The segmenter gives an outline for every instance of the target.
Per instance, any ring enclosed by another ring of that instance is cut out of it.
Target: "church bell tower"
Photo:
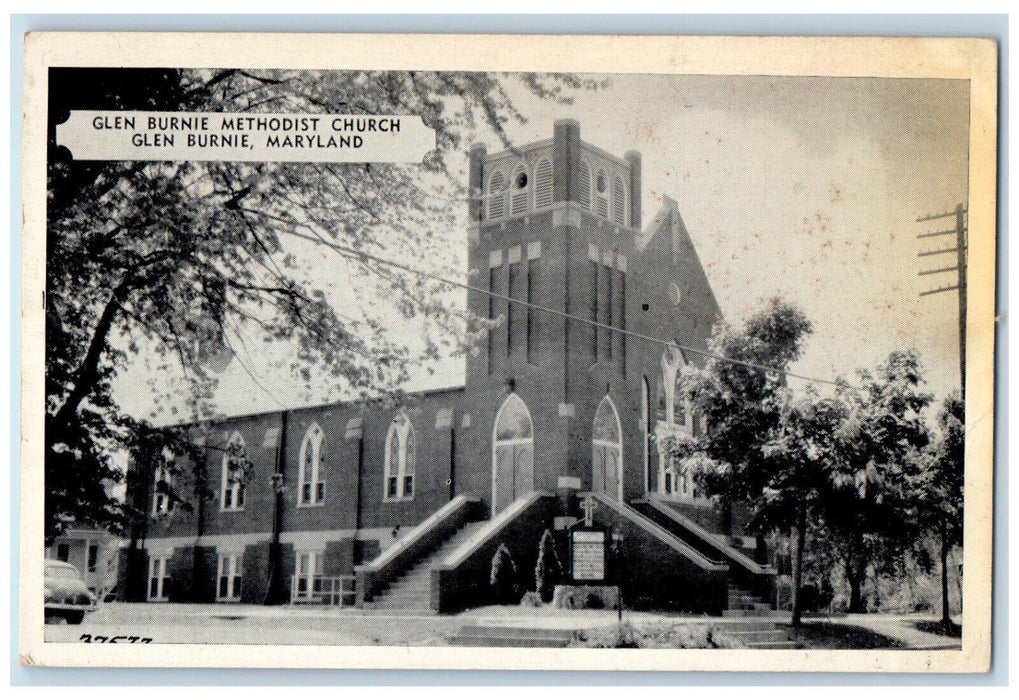
[[[640,231],[640,154],[630,151],[620,158],[581,140],[579,123],[568,119],[555,122],[552,138],[490,154],[483,145],[470,150],[470,236],[468,261],[473,291],[468,294],[468,310],[486,326],[467,360],[467,400],[472,413],[488,419],[476,427],[479,433],[489,428],[493,459],[493,512],[532,489],[554,490],[565,480],[582,489],[596,488],[623,494],[622,454],[614,454],[615,466],[592,473],[592,428],[596,413],[607,396],[615,414],[627,401],[627,337],[619,329],[625,329],[629,303],[627,271]],[[512,397],[518,413],[526,406],[532,432],[533,452],[510,457],[530,464],[501,475],[501,427],[495,424],[504,403]]]

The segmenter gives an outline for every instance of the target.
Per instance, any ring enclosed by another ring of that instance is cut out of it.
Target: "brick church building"
[[[707,427],[683,405],[674,388],[682,365],[704,361],[688,348],[704,348],[720,311],[676,204],[671,199],[645,228],[641,220],[641,155],[631,151],[619,158],[581,140],[577,122],[557,121],[550,139],[494,154],[476,146],[470,153],[470,220],[468,266],[482,272],[466,301],[472,313],[498,321],[477,352],[468,354],[465,386],[410,395],[404,404],[350,402],[233,417],[193,430],[192,440],[206,446],[204,464],[138,464],[131,465],[129,497],[149,515],[122,552],[120,591],[126,600],[220,602],[304,602],[395,609],[451,611],[494,601],[490,578],[493,555],[502,544],[512,553],[519,591],[533,590],[538,544],[545,530],[553,532],[567,583],[570,573],[569,532],[579,526],[602,529],[609,563],[602,582],[621,586],[627,605],[713,612],[731,608],[768,607],[776,579],[762,542],[743,533],[738,512],[702,495],[672,459],[657,448],[663,426],[696,434]],[[172,494],[192,490],[182,475],[204,473],[205,495],[183,509]]]

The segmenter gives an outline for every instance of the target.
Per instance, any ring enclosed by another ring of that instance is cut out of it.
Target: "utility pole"
[[[966,286],[967,262],[967,236],[968,230],[966,218],[967,210],[964,205],[960,204],[952,211],[917,218],[918,223],[954,218],[956,223],[952,228],[920,234],[917,239],[936,238],[952,235],[956,237],[954,246],[918,253],[919,257],[923,257],[954,254],[956,258],[956,264],[952,266],[928,269],[919,271],[920,276],[957,272],[957,283],[920,292],[920,296],[926,296],[954,290],[958,292],[958,312],[960,383],[963,399],[965,395],[965,364],[966,316],[967,301]]]

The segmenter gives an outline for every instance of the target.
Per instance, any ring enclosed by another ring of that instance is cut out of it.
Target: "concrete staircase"
[[[722,612],[723,617],[758,617],[784,613],[773,610],[771,604],[763,601],[759,596],[737,586],[729,584],[728,593],[728,608]]]
[[[427,615],[436,614],[431,604],[432,569],[438,565],[451,553],[481,529],[487,521],[469,522],[446,540],[437,548],[396,579],[372,601],[364,605],[365,609],[382,611],[393,613]]]
[[[450,640],[451,645],[475,647],[519,647],[562,648],[567,646],[573,635],[573,630],[550,629],[466,624]]]
[[[761,619],[747,619],[722,623],[716,625],[715,632],[717,637],[726,638],[739,648],[760,649],[797,649],[796,643],[789,639],[787,632],[779,627],[773,622]]]

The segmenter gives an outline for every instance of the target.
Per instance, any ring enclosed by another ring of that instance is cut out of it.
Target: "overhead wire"
[[[526,301],[449,278],[399,262],[332,242],[318,235],[305,234],[292,230],[285,233],[334,250],[346,258],[362,259],[402,270],[450,286],[460,288],[552,315],[571,321],[606,330],[671,348],[676,348],[711,359],[769,373],[776,373],[783,376],[800,380],[850,388],[857,388],[843,381],[814,377],[779,368],[737,359],[677,342],[672,339],[659,338],[608,324],[535,303]]]

